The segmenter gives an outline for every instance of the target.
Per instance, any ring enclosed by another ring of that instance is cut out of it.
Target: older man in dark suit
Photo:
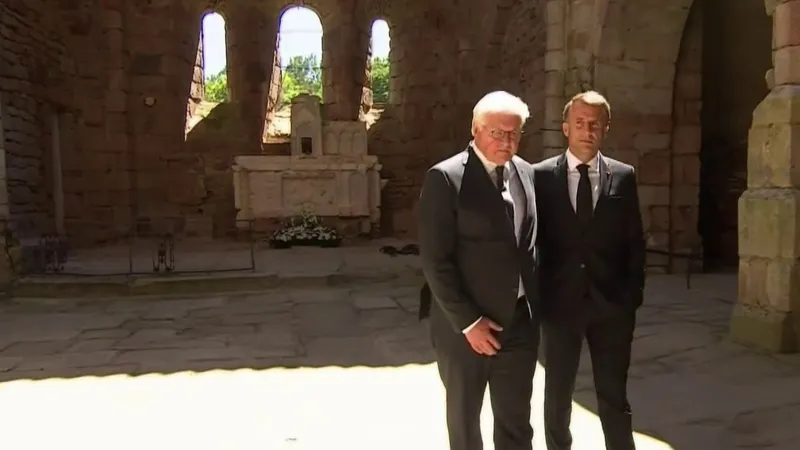
[[[610,450],[633,450],[631,412],[626,393],[636,310],[642,304],[645,275],[645,243],[634,168],[604,155],[599,152],[609,127],[611,110],[605,98],[597,92],[589,91],[575,96],[564,108],[562,128],[570,146],[564,153],[535,165],[536,188],[540,221],[539,238],[541,254],[542,324],[546,375],[544,416],[547,450],[570,450],[573,439],[569,430],[572,399],[583,339],[586,339],[591,357],[600,418],[605,436],[605,447]]]
[[[480,416],[485,390],[489,386],[494,420],[494,442],[496,450],[531,450],[533,432],[530,422],[532,385],[538,347],[538,279],[536,269],[537,220],[532,166],[516,155],[524,124],[529,116],[528,107],[518,98],[506,92],[492,92],[481,99],[474,108],[472,127],[473,139],[465,150],[435,165],[427,172],[419,202],[419,240],[422,265],[432,301],[421,306],[421,318],[430,314],[430,329],[440,375],[446,391],[446,413],[451,450],[478,450],[483,448],[480,426]]]

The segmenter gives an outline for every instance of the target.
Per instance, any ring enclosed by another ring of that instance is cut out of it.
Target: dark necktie
[[[585,164],[581,164],[576,167],[580,174],[576,198],[576,213],[580,222],[584,225],[588,224],[592,217],[593,213],[593,203],[592,190],[588,172],[589,166]]]
[[[506,211],[513,224],[514,218],[514,208],[513,201],[510,195],[503,195],[506,190],[504,180],[504,166],[498,166],[495,168],[496,180],[496,187],[502,198],[506,207]]]

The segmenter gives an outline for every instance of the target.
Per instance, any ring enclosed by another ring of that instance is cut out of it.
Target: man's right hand
[[[502,331],[502,327],[489,319],[484,317],[479,320],[469,331],[464,334],[472,348],[476,353],[489,356],[493,356],[499,351],[501,347],[493,332],[496,331]]]

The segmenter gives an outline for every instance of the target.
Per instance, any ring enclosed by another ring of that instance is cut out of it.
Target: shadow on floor
[[[0,393],[53,382],[53,378],[100,377],[98,387],[113,374],[132,374],[131,380],[149,380],[151,374],[176,374],[164,378],[171,389],[205,380],[231,379],[228,383],[267,383],[270,395],[287,395],[285,402],[334,395],[336,405],[353,401],[360,414],[400,402],[410,409],[399,420],[416,420],[421,405],[428,404],[436,413],[429,421],[441,428],[441,391],[425,326],[416,320],[418,286],[387,283],[358,287],[313,288],[191,297],[122,298],[99,300],[31,299],[0,303]],[[793,419],[800,411],[800,357],[766,355],[729,342],[725,333],[736,289],[736,276],[699,276],[688,291],[682,277],[650,277],[646,301],[639,313],[629,387],[636,431],[663,441],[639,448],[686,450],[725,450],[744,447],[794,449],[800,432]],[[592,387],[590,361],[586,357],[579,372],[573,426],[577,449],[602,449]],[[540,423],[544,370],[537,371],[533,423]],[[208,395],[223,395],[209,385]],[[85,379],[64,382],[85,386]],[[206,374],[186,377],[187,370]]]

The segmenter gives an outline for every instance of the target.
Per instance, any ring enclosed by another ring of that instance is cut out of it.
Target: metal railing
[[[4,251],[13,271],[19,276],[38,275],[89,277],[160,275],[164,276],[208,273],[256,271],[256,241],[251,220],[236,221],[234,229],[227,233],[221,233],[224,237],[211,238],[211,230],[199,237],[176,230],[148,230],[135,226],[113,229],[109,228],[107,223],[97,222],[72,223],[68,233],[45,233],[36,237],[29,233],[24,237],[19,237],[7,223],[4,232],[5,242]]]
[[[691,278],[693,274],[694,262],[701,262],[702,264],[703,259],[701,247],[694,247],[688,252],[679,252],[650,248],[646,248],[646,253],[666,256],[670,258],[670,263],[667,270],[671,272],[671,260],[674,258],[683,259],[687,259],[686,270],[686,288],[691,290]]]

